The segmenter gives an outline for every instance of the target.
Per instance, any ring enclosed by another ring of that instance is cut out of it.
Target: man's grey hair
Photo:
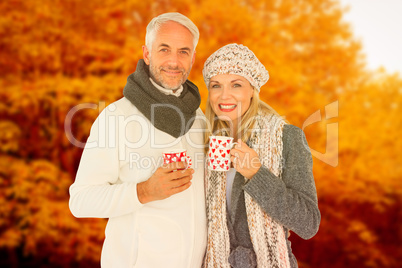
[[[169,21],[173,21],[178,23],[184,26],[190,31],[193,36],[193,40],[194,52],[198,43],[199,37],[199,31],[196,25],[188,18],[180,13],[176,12],[169,13],[165,13],[153,18],[147,26],[146,30],[145,43],[150,52],[152,49],[152,45],[156,38],[156,35],[160,27],[165,23]]]

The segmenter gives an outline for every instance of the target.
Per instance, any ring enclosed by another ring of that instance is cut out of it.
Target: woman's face
[[[209,101],[212,109],[216,114],[220,120],[228,121],[231,120],[236,125],[239,120],[249,108],[253,94],[253,88],[246,78],[238,75],[228,74],[221,74],[215,76],[210,79],[209,90]]]

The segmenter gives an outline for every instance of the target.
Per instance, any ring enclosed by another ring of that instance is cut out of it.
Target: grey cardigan
[[[273,174],[266,167],[262,166],[254,177],[246,182],[240,173],[236,172],[232,190],[231,215],[227,217],[231,248],[231,254],[229,257],[229,262],[232,267],[240,268],[252,267],[256,267],[256,258],[251,241],[247,221],[244,194],[244,190],[259,204],[264,211],[283,226],[286,236],[288,235],[288,231],[291,230],[304,239],[308,239],[314,236],[317,232],[319,227],[321,216],[318,208],[317,195],[312,170],[312,157],[303,131],[298,127],[291,125],[285,125],[283,132],[283,153],[282,151],[283,164],[282,177],[278,178]],[[296,259],[293,254],[291,248],[291,242],[287,240],[290,264],[292,268],[298,267]]]

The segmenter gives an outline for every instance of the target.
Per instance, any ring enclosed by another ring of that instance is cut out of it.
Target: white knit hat
[[[269,80],[269,74],[265,67],[258,59],[252,51],[245,46],[233,43],[235,44],[229,44],[219,49],[210,56],[209,57],[204,64],[203,73],[205,84],[209,87],[210,79],[214,76],[220,74],[232,74],[239,75],[247,79],[254,88],[259,91],[261,87]]]

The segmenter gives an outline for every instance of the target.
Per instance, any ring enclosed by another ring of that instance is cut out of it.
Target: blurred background
[[[246,45],[253,51],[270,72],[270,79],[259,95],[290,122],[305,131],[314,158],[314,172],[322,217],[319,233],[307,242],[293,233],[290,238],[294,252],[301,268],[362,267],[399,267],[402,259],[402,184],[402,141],[402,77],[398,71],[389,72],[386,68],[369,68],[360,39],[356,37],[351,26],[345,18],[346,6],[335,0],[244,0],[240,1],[226,0],[166,0],[150,1],[94,0],[90,1],[68,0],[44,0],[28,1],[10,0],[0,2],[0,190],[0,267],[98,267],[106,219],[75,219],[68,209],[68,188],[73,182],[82,151],[79,144],[85,142],[93,121],[105,106],[120,98],[128,75],[135,71],[136,63],[142,56],[146,25],[153,17],[165,12],[177,11],[189,17],[199,28],[201,35],[195,63],[189,78],[198,85],[202,96],[201,108],[204,110],[207,93],[201,74],[203,63],[210,54],[223,45],[234,42]]]

